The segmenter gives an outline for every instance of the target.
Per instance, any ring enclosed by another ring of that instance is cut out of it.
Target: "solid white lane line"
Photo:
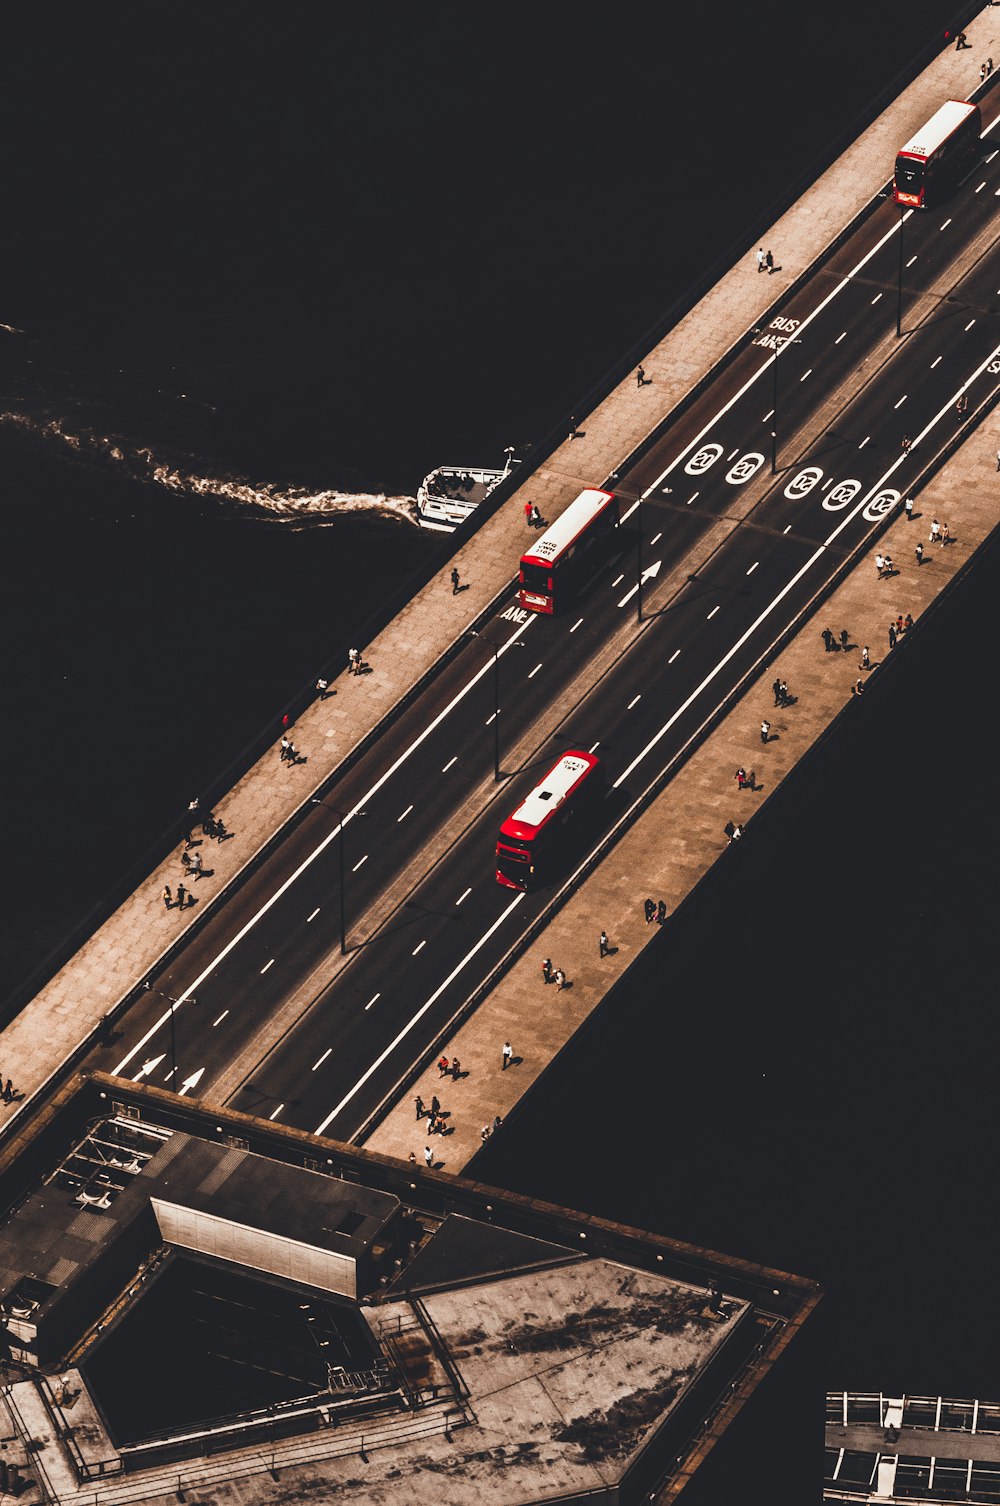
[[[783,345],[761,365],[733,395],[703,426],[642,495],[643,501],[694,451],[709,432],[742,398],[759,379],[770,373],[772,360],[778,359],[789,346]],[[801,320],[795,331],[797,341],[803,332],[852,281],[855,277],[899,231],[901,224],[910,218],[914,211],[908,209],[811,312]],[[635,503],[622,517],[626,519],[639,503]]]
[[[777,593],[749,627],[731,646],[701,683],[673,713],[647,744],[613,783],[612,788],[620,787],[704,690],[716,677],[840,535],[880,492],[907,457],[905,453],[898,456],[869,491],[862,494],[855,507],[836,524],[824,542],[819,545],[800,568]],[[916,447],[953,408],[956,398],[954,393],[913,439],[911,447]],[[987,370],[1000,354],[998,345],[965,382],[969,385]]]
[[[356,873],[368,860],[369,855],[365,854],[352,868],[352,873]]]
[[[629,710],[633,709],[638,702],[641,698],[641,693],[636,695],[633,699],[628,705],[626,709]]]
[[[365,1011],[369,1010],[381,996],[381,992],[377,992],[365,1006]]]
[[[355,1096],[417,1024],[462,971],[524,899],[524,892],[519,892],[497,919],[485,932],[466,955],[403,1027],[389,1044],[370,1065],[354,1085],[316,1129],[315,1133],[323,1134],[329,1125]]]
[[[521,623],[500,648],[498,655],[492,656],[400,755],[338,824],[315,848],[208,964],[202,972],[179,997],[178,1002],[184,1002],[193,995],[205,980],[238,945],[265,914],[269,911],[337,836],[342,826],[355,817],[466,696],[483,677],[492,672],[496,658],[503,655],[509,648],[535,621],[537,614],[532,613],[525,622]],[[167,1010],[150,1028],[145,1035],[126,1055],[114,1070],[113,1075],[122,1075],[124,1069],[169,1019],[171,1011]]]
[[[269,1120],[275,1120],[284,1107],[284,1103],[280,1103],[272,1112],[269,1116]]]
[[[441,772],[444,773],[448,771],[458,760],[458,755],[454,755],[442,769]]]
[[[760,562],[756,561],[747,569],[746,574],[748,576],[754,572],[758,566]]]
[[[668,665],[673,663],[679,656],[682,650],[678,649],[677,648],[667,661]]]
[[[535,676],[539,672],[542,667],[542,661],[540,661],[530,673],[527,677],[529,680]]]
[[[415,956],[425,947],[427,943],[426,939],[423,939],[412,952],[411,955]]]
[[[405,809],[397,818],[397,824],[400,824],[408,815],[414,807],[412,803],[405,808]]]
[[[472,890],[470,885],[456,901],[456,906],[462,904],[465,899],[471,894]]]
[[[332,1053],[332,1048],[328,1048],[315,1063],[311,1069],[314,1072],[327,1060]]]
[[[707,615],[706,620],[711,620],[721,608],[717,604]]]
[[[313,911],[307,918],[307,922],[305,923],[310,923],[320,912],[321,907],[317,906]]]
[[[213,1023],[213,1028],[217,1027],[228,1015],[231,1012],[226,1008]]]
[[[580,617],[570,630],[570,634],[574,633],[583,623],[584,619]]]
[[[894,406],[894,411],[898,410],[903,404],[907,400],[907,396],[905,393]]]
[[[260,971],[260,975],[265,974],[274,964],[275,959],[273,957]]]
[[[931,364],[930,369],[934,369],[939,362],[943,359],[943,355],[939,355]]]

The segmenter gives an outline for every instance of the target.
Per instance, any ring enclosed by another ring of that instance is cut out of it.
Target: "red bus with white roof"
[[[519,571],[519,601],[522,608],[550,615],[561,608],[603,565],[615,550],[611,543],[620,518],[616,495],[593,487],[582,492],[534,545],[521,557]]]
[[[978,105],[963,101],[949,100],[942,105],[922,128],[897,153],[893,186],[894,201],[901,206],[925,207],[938,201],[955,183],[980,146],[981,117]]]
[[[569,830],[603,793],[603,770],[597,757],[585,751],[571,750],[562,756],[501,826],[496,851],[496,878],[498,883],[509,888],[525,890],[543,881],[557,863],[570,840]]]

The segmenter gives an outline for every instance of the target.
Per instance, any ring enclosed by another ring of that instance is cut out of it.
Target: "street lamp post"
[[[637,621],[640,625],[642,621],[642,568],[641,564],[642,544],[641,510],[642,506],[642,496],[637,499],[636,508],[636,586],[637,608]]]
[[[173,1090],[176,1091],[177,1068],[175,1017],[175,1012],[182,1002],[197,1003],[196,999],[192,996],[182,999],[171,996],[159,989],[153,987],[148,981],[144,981],[142,985],[145,991],[153,993],[165,1000],[170,1005],[169,1014],[171,1066],[171,1081],[173,1085]]]
[[[347,956],[346,932],[345,879],[344,844],[344,828],[345,818],[342,812],[319,797],[311,797],[309,802],[331,810],[338,818],[339,825],[338,832],[339,907],[340,947],[341,956]]]
[[[502,649],[510,646],[523,647],[521,643],[510,640],[505,645],[500,645],[476,630],[469,629],[468,634],[486,643],[493,653],[493,682],[494,704],[493,726],[494,730],[494,775],[495,783],[501,782],[499,730],[500,714],[499,681],[499,658]]]
[[[901,338],[902,298],[904,258],[904,243],[903,229],[905,218],[904,207],[901,203],[898,207],[900,212],[898,246],[898,271],[896,332],[897,338]]]
[[[775,342],[771,358],[772,372],[772,402],[770,438],[771,442],[771,476],[777,475],[778,413],[778,378],[777,359],[783,348],[788,345],[803,343],[791,336],[774,336]],[[767,333],[762,327],[753,327],[753,334],[764,335]]]

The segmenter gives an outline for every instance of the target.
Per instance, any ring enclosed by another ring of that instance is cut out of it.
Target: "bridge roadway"
[[[153,983],[154,993],[127,1018],[114,1070],[214,1097],[235,1058],[247,1061],[244,1081],[229,1092],[233,1106],[341,1138],[351,1137],[457,1009],[547,912],[553,890],[520,896],[495,885],[491,860],[497,825],[559,752],[570,745],[592,748],[605,760],[610,784],[597,837],[606,832],[694,739],[844,562],[865,545],[936,450],[949,444],[960,422],[955,401],[966,394],[973,414],[1000,385],[1000,263],[994,226],[1000,159],[990,142],[997,126],[987,104],[984,158],[940,212],[903,216],[886,203],[749,338],[698,399],[616,481],[627,519],[622,553],[573,609],[552,621],[520,613],[512,592],[477,638],[470,638],[391,728],[299,824]],[[259,1062],[246,1047],[289,996],[303,1005],[297,1021]],[[494,645],[497,649],[502,782],[493,783]],[[903,235],[905,341],[896,341],[896,281]],[[339,960],[340,866],[345,870],[348,957]],[[636,624],[637,529],[643,570],[656,569],[643,590],[643,623]],[[162,994],[181,1000],[170,1035]],[[776,429],[778,475],[770,476],[771,432]]]
[[[972,421],[995,387],[990,357],[1000,339],[990,307],[998,285],[989,224],[999,182],[992,154],[940,214],[904,218],[905,342],[894,339],[900,221],[884,204],[806,281],[803,273],[884,178],[893,150],[945,96],[973,93],[977,51],[996,50],[989,10],[968,29],[974,50],[942,54],[768,235],[783,268],[770,280],[753,272],[752,251],[643,361],[653,385],[639,391],[628,377],[583,424],[584,438],[564,445],[458,554],[470,591],[452,599],[436,580],[370,650],[374,675],[337,684],[337,699],[301,717],[296,736],[310,763],[276,775],[277,758],[252,770],[220,808],[236,839],[211,853],[218,875],[197,885],[198,907],[181,918],[161,908],[160,887],[181,877],[175,853],[68,964],[0,1040],[3,1064],[30,1096],[71,1058],[74,1044],[129,999],[136,978],[152,983],[88,1062],[348,1137],[491,967],[542,919],[550,895],[514,896],[491,883],[494,827],[560,747],[598,744],[613,779],[604,825],[619,817],[760,659],[781,628],[878,526],[877,489],[905,489],[955,430],[954,393],[967,386]],[[731,345],[711,384],[615,482],[642,531],[642,567],[661,566],[643,593],[643,625],[634,620],[634,534],[621,561],[565,620],[521,620],[508,595],[490,619],[481,614],[524,538],[520,503],[530,494],[548,515],[615,466]],[[464,640],[404,716],[340,779],[321,783],[356,739],[442,649],[474,622],[482,638]],[[919,613],[993,525],[977,494],[965,505],[959,546],[908,583],[903,609]],[[721,848],[720,796],[704,788],[687,815],[678,873],[692,884]],[[804,704],[795,726],[775,716],[783,740],[762,753],[771,788],[820,726]],[[517,1019],[521,1033],[571,1017],[594,989],[582,976],[561,1006],[531,1004]],[[314,790],[323,798],[255,870],[244,867],[269,835]],[[664,868],[660,847],[643,843],[629,876],[628,908]],[[492,783],[492,645],[506,645],[497,661],[505,781]],[[982,468],[981,427],[963,471],[958,456],[940,476],[970,476]],[[339,961],[339,858],[343,858],[348,959]],[[810,463],[823,473],[802,497],[785,492]],[[815,706],[842,706],[846,683],[831,697],[816,684]],[[630,938],[604,977],[626,966],[640,938]],[[173,938],[188,925],[188,945],[167,963]],[[739,741],[737,761],[751,766],[756,748]],[[769,477],[773,428],[781,474]],[[492,1036],[514,1029],[507,1018],[487,1024]],[[221,882],[229,884],[223,905],[208,902]],[[347,815],[340,849],[335,808]],[[167,1019],[165,995],[182,1001]],[[902,431],[915,442],[902,456]]]

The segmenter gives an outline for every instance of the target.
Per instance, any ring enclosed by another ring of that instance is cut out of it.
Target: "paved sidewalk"
[[[525,535],[522,504],[529,496],[550,519],[584,486],[600,482],[716,364],[746,329],[764,316],[772,301],[816,259],[890,174],[895,149],[946,96],[966,97],[978,86],[978,61],[1000,47],[992,9],[988,8],[967,28],[971,49],[944,52],[765,236],[783,270],[769,278],[756,275],[753,248],[642,361],[649,383],[638,389],[631,373],[590,416],[579,416],[580,437],[565,441],[454,557],[467,591],[453,598],[446,567],[371,644],[359,644],[372,672],[356,678],[343,673],[331,688],[335,693],[300,716],[290,734],[306,760],[291,767],[279,761],[277,744],[214,809],[233,836],[219,845],[207,840],[197,848],[209,873],[189,885],[195,903],[183,911],[163,907],[163,886],[185,881],[178,850],[154,871],[0,1035],[0,1069],[27,1099],[39,1091],[169,949],[181,931],[206,910],[279,829],[471,624],[512,577]],[[672,905],[719,852],[717,810],[703,823],[690,814],[685,819],[682,867],[648,876]],[[510,1013],[503,1016],[527,1062],[505,1074],[511,1088],[539,1069],[546,1046],[541,1037],[527,1049],[527,1026],[549,1020],[549,1011],[537,1011],[537,990],[521,995],[511,979],[496,995]],[[602,986],[624,966],[638,944],[613,906],[599,918],[620,949],[601,975]],[[922,574],[919,589],[928,593],[959,561],[973,534],[972,523],[954,509],[963,531],[940,564]],[[486,1080],[486,1061],[496,1057],[497,1016],[483,1014],[485,1035],[474,1048],[459,1048],[477,1068],[465,1086]],[[582,894],[552,928],[545,946],[569,963],[582,954],[569,929]],[[581,979],[561,997],[582,1013],[596,1001],[600,990]],[[809,745],[790,736],[773,745],[767,768],[770,782],[790,752]],[[470,1147],[456,1138],[445,1159],[456,1167]],[[17,1116],[16,1105],[0,1105],[0,1128]],[[490,1106],[486,1103],[461,1115],[471,1125]],[[531,997],[531,1007],[523,1021],[517,1012]],[[959,526],[943,508],[956,536]],[[900,608],[918,613],[910,600]]]

